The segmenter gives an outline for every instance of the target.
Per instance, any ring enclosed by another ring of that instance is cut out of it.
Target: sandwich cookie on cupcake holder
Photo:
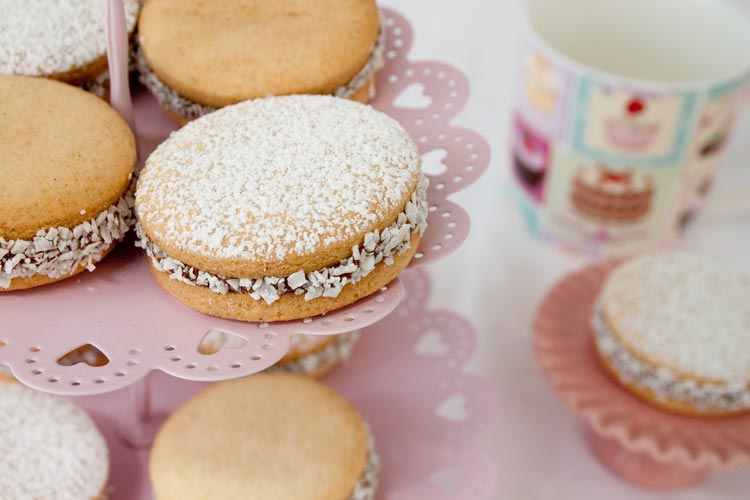
[[[750,411],[750,286],[750,282],[717,263],[701,256],[674,252],[666,252],[644,256],[622,264],[610,273],[595,307],[592,324],[599,356],[608,372],[635,394],[661,407],[691,415],[718,416]]]
[[[134,137],[124,120],[102,100],[73,86],[47,79],[0,75],[0,148],[3,152],[0,173],[0,291],[23,289],[54,282],[95,266],[124,236],[134,222],[133,169],[137,160]]]
[[[306,375],[319,378],[324,376],[349,358],[360,337],[361,331],[354,331],[336,335],[293,335],[290,351],[275,365],[268,370],[290,373],[297,375]]]
[[[384,65],[385,31],[374,0],[252,0],[235,0],[213,3],[196,0],[148,0],[139,19],[139,41],[136,59],[141,82],[147,87],[170,117],[181,124],[226,106],[250,99],[278,95],[303,94],[325,94],[366,102],[372,97],[376,72]]]
[[[136,191],[139,245],[148,252],[153,273],[160,285],[185,304],[206,314],[248,321],[274,321],[306,318],[341,308],[375,292],[395,278],[413,256],[427,224],[427,180],[421,172],[421,158],[413,141],[395,120],[361,103],[332,97],[304,95],[258,99],[231,106],[196,120],[171,135],[147,160]]]
[[[105,95],[109,79],[106,50],[106,0],[71,0],[51,2],[47,0],[0,0],[0,74],[8,74],[45,77],[79,86],[101,97]],[[130,35],[134,32],[140,5],[139,0],[123,0],[126,26]]]
[[[158,433],[151,452],[149,469],[156,500],[195,500],[209,498],[259,500],[304,499],[309,500],[373,500],[377,484],[378,458],[374,450],[372,436],[363,420],[344,398],[327,386],[310,378],[283,374],[259,374],[253,376],[215,384],[200,393],[174,412]]]
[[[39,392],[24,386],[0,374],[0,408],[2,412],[2,424],[0,428],[0,498],[11,500],[106,500],[109,469],[109,453],[106,442],[94,423],[86,413],[68,400]]]

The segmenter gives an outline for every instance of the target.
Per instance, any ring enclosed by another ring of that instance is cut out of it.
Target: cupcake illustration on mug
[[[557,105],[562,92],[562,82],[556,71],[547,58],[537,52],[530,52],[523,61],[523,86],[526,97],[533,108],[542,113],[547,114],[551,113]]]
[[[602,152],[637,156],[652,157],[668,155],[673,149],[682,107],[681,97],[677,96],[642,95],[625,90],[617,90],[604,86],[598,86],[593,89],[587,119],[585,140],[589,147]]]
[[[599,222],[614,223],[637,223],[651,211],[653,197],[655,192],[653,179],[650,174],[632,169],[618,170],[612,169],[603,164],[589,165],[580,165],[573,176],[570,193],[570,203],[577,214],[587,219]]]

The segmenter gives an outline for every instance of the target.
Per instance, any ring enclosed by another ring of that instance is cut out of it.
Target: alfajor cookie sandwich
[[[750,287],[750,281],[718,263],[701,256],[675,252],[665,252],[643,256],[624,263],[609,274],[594,311],[592,325],[599,357],[607,371],[626,388],[641,398],[666,409],[697,416],[722,416],[750,410]]]
[[[368,427],[354,408],[340,395],[330,388],[310,378],[283,374],[260,374],[210,386],[174,412],[160,430],[154,442],[149,463],[149,471],[156,500],[240,499],[249,500],[374,500],[379,462]]]
[[[94,267],[125,235],[134,222],[133,172],[136,161],[136,149],[133,134],[119,114],[102,100],[76,87],[49,79],[0,75],[0,149],[3,153],[0,164],[0,292],[28,288],[58,281]]]
[[[109,452],[106,441],[92,420],[85,412],[68,400],[31,389],[0,375],[0,408],[2,412],[2,424],[0,428],[0,470],[0,498],[11,500],[33,500],[44,499],[67,500],[106,500],[109,471]]]
[[[181,124],[225,106],[246,100],[274,95],[307,94],[325,94],[366,102],[373,92],[375,73],[383,66],[384,32],[375,0],[231,0],[219,2],[207,2],[199,0],[149,0],[142,10],[139,21],[137,64],[141,82],[151,91],[167,114]]]
[[[38,0],[0,0],[0,74],[22,75],[50,78],[79,86],[101,97],[107,95],[109,76],[106,49],[106,0],[70,0],[60,1]],[[140,6],[139,0],[123,0],[127,31],[133,35]]]
[[[337,335],[295,335],[292,339],[290,350],[281,360],[270,369],[271,371],[284,372],[297,375],[303,375],[321,378],[330,372],[349,358],[360,337],[360,330]]]
[[[136,190],[139,244],[147,251],[154,276],[162,287],[188,306],[211,315],[247,321],[275,321],[305,318],[341,308],[373,293],[393,280],[412,258],[427,224],[427,179],[422,175],[420,154],[410,137],[396,121],[366,105],[340,98],[307,95],[258,99],[230,106],[192,122],[172,134],[147,160]]]

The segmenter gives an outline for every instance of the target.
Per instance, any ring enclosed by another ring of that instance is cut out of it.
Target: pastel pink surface
[[[0,364],[6,364],[23,383],[48,392],[79,395],[102,393],[125,387],[157,369],[190,380],[218,380],[252,374],[271,366],[287,352],[292,333],[326,335],[363,328],[388,315],[401,300],[402,290],[399,280],[392,281],[387,290],[323,317],[285,323],[257,324],[223,320],[196,313],[180,304],[157,285],[148,271],[146,258],[127,241],[93,271],[53,285],[25,291],[4,293],[0,299],[0,316],[9,318],[0,336]],[[432,176],[428,196],[430,208],[429,224],[411,267],[438,260],[456,251],[471,229],[467,213],[446,197],[467,186],[478,179],[489,164],[489,148],[485,140],[474,132],[450,126],[450,121],[469,98],[468,82],[456,69],[439,63],[410,63],[406,56],[412,40],[411,27],[401,15],[386,10],[387,45],[385,66],[378,75],[378,95],[372,105],[396,117],[415,138],[422,154],[444,149],[443,172]],[[160,110],[153,98],[142,89],[133,95],[140,155],[143,159],[177,127]],[[56,360],[84,344],[90,344],[109,357],[109,364],[98,368],[84,363],[62,367]],[[200,354],[197,349],[204,336],[216,331],[235,335],[243,345],[232,348],[226,347],[211,355]],[[420,108],[404,108],[395,104],[402,92],[412,84],[422,85],[431,104]],[[113,86],[115,106],[128,118],[127,86]],[[126,72],[114,70],[124,64],[118,41],[110,48],[115,54],[111,62],[113,75],[126,78]],[[109,30],[116,40],[122,40],[122,31]],[[111,23],[123,22],[111,9]]]
[[[468,320],[450,312],[425,310],[430,288],[429,278],[422,269],[404,272],[403,280],[408,293],[395,312],[386,319],[366,329],[349,362],[325,379],[351,402],[370,424],[381,460],[379,499],[396,500],[491,500],[496,492],[496,465],[476,444],[476,439],[494,420],[498,407],[496,389],[486,379],[464,373],[464,365],[475,349],[476,333]],[[151,498],[147,469],[148,450],[135,451],[123,445],[116,437],[116,429],[132,411],[128,391],[123,390],[94,397],[72,398],[91,413],[107,437],[112,455],[111,500],[146,500]],[[150,405],[156,413],[168,413],[207,385],[202,383],[185,381],[157,373],[149,377],[153,397]]]
[[[623,450],[613,449],[612,444],[595,440],[594,449],[615,471],[645,486],[661,489],[688,485],[699,479],[709,467],[726,467],[750,464],[750,416],[719,418],[695,418],[660,410],[625,391],[604,372],[597,358],[589,324],[594,302],[609,271],[614,267],[615,263],[604,263],[587,267],[566,277],[549,292],[539,308],[534,325],[534,343],[536,356],[543,372],[576,414],[585,420],[596,436],[615,443]],[[663,467],[661,479],[653,462],[661,463]],[[665,478],[667,467],[672,478]]]

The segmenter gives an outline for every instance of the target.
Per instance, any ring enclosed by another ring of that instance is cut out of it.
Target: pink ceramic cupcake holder
[[[565,278],[549,292],[540,307],[534,325],[534,339],[536,355],[543,372],[575,413],[589,425],[588,435],[592,450],[599,459],[620,476],[641,486],[662,490],[686,487],[702,480],[710,470],[750,464],[750,416],[719,418],[697,418],[663,411],[632,395],[617,384],[604,372],[597,357],[589,324],[594,304],[607,274],[616,264],[606,263],[589,266]]]
[[[127,240],[92,273],[86,273],[53,285],[27,291],[5,293],[0,301],[0,315],[7,318],[5,331],[0,332],[0,364],[6,364],[21,382],[47,392],[76,395],[103,393],[131,385],[156,368],[179,378],[209,381],[249,375],[267,368],[287,353],[292,334],[330,335],[365,327],[389,315],[402,299],[402,287],[398,278],[385,289],[344,309],[323,316],[284,323],[246,323],[219,319],[199,314],[180,304],[157,285],[150,273],[145,255]],[[466,212],[446,197],[471,184],[485,171],[489,161],[489,148],[485,140],[474,132],[451,126],[449,122],[464,105],[469,93],[467,81],[456,69],[439,63],[411,63],[406,56],[413,36],[407,20],[392,11],[385,11],[387,36],[386,65],[378,75],[378,95],[373,105],[397,118],[415,138],[422,154],[438,149],[445,149],[444,172],[430,176],[429,200],[429,224],[411,267],[441,259],[456,250],[468,235],[470,224]],[[176,127],[159,109],[152,97],[142,89],[135,94],[134,107],[128,93],[125,53],[126,37],[120,1],[112,0],[108,4],[109,31],[108,48],[112,55],[110,69],[113,78],[111,102],[129,122],[133,108],[141,160]],[[397,107],[394,103],[404,89],[413,84],[423,85],[431,104],[418,109]],[[64,367],[59,360],[80,347],[105,354],[109,361],[105,366],[92,366],[84,362]],[[209,355],[198,352],[202,342],[220,343],[221,349]]]
[[[324,380],[341,392],[358,410],[371,426],[381,460],[379,479],[378,498],[384,500],[491,500],[496,492],[496,466],[486,453],[477,447],[477,438],[494,421],[498,408],[496,390],[487,379],[464,372],[464,366],[476,348],[476,332],[468,320],[452,313],[425,309],[430,293],[430,280],[424,270],[409,270],[402,275],[407,295],[392,315],[366,329],[348,364],[333,372]],[[117,440],[118,429],[128,424],[132,409],[129,390],[121,390],[107,394],[73,399],[90,412],[107,437],[111,451],[111,500],[147,500],[152,498],[147,471],[148,451],[134,449]],[[187,381],[154,372],[149,379],[153,395],[148,402],[155,414],[168,414],[206,385]]]

